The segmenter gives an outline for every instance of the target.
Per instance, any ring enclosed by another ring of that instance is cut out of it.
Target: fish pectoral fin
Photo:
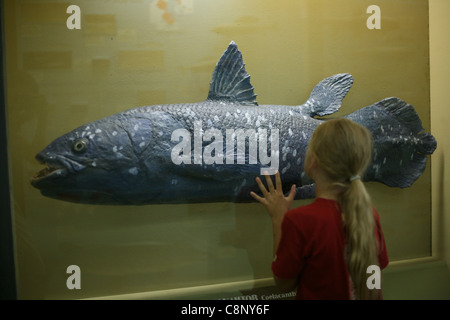
[[[337,74],[327,78],[318,83],[312,91],[307,101],[302,107],[306,109],[305,111],[312,117],[317,115],[320,116],[331,114],[339,110],[343,99],[350,89],[353,83],[353,77],[347,73],[343,73],[341,74]]]
[[[248,105],[258,105],[256,101],[256,94],[254,93],[254,89],[250,82],[250,75],[246,72],[241,53],[238,49],[236,44],[232,41],[218,62],[212,75],[208,97],[208,100],[230,101]]]

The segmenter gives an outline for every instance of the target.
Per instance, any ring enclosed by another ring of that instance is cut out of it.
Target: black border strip
[[[4,1],[0,2],[0,25],[1,29],[0,36],[0,63],[1,67],[0,84],[0,140],[0,232],[0,299],[17,299],[14,256],[13,234],[10,197],[8,157],[7,148],[6,93],[5,82],[6,72],[5,53],[5,40]]]

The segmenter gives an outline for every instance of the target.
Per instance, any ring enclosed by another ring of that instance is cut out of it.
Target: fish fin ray
[[[318,83],[312,91],[307,101],[303,107],[306,111],[312,117],[317,115],[320,116],[331,114],[339,110],[342,101],[350,89],[353,83],[353,77],[347,73],[340,74],[337,74],[327,78]]]
[[[208,97],[207,100],[219,100],[232,101],[247,105],[258,105],[256,101],[256,94],[254,93],[254,89],[250,82],[250,75],[246,72],[241,53],[238,49],[236,44],[232,41],[218,62],[212,75]]]

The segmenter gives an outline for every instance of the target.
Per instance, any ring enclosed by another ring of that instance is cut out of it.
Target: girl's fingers
[[[296,185],[294,185],[296,184],[292,185],[290,192],[287,198],[288,198],[288,202],[289,200],[290,202],[294,200],[296,193]]]
[[[250,195],[257,201],[263,204],[265,200],[265,199],[259,196],[255,193],[254,192],[250,192]]]
[[[273,193],[275,191],[272,181],[271,177],[269,175],[265,175],[265,177],[268,187],[270,193]]]
[[[265,197],[267,197],[268,193],[260,178],[258,177],[255,179],[260,190],[264,196]]]
[[[283,193],[281,179],[279,171],[277,171],[275,175],[276,187],[277,191],[281,192],[282,193]]]

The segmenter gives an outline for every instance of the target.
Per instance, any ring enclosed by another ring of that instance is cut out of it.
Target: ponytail
[[[339,201],[342,212],[345,231],[347,238],[348,254],[346,258],[348,271],[352,281],[357,299],[378,299],[378,291],[368,288],[366,283],[367,275],[367,267],[371,265],[377,265],[377,250],[376,239],[374,234],[375,226],[374,214],[372,208],[371,199],[363,183],[359,178],[350,182],[348,187],[340,194]]]

